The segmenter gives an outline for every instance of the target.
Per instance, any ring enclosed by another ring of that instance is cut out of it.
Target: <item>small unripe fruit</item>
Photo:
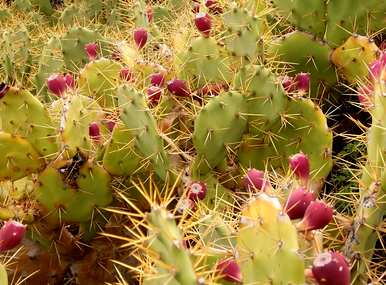
[[[220,261],[217,266],[217,269],[219,272],[223,277],[223,279],[228,280],[226,281],[241,283],[242,278],[241,271],[239,266],[233,258],[231,258]]]
[[[304,231],[318,230],[323,228],[330,223],[333,218],[333,212],[332,208],[322,201],[316,200],[318,201],[312,201],[307,208],[305,212],[302,220],[297,226],[299,230]]]
[[[67,87],[66,81],[65,77],[61,74],[54,74],[50,76],[49,76],[47,80],[47,84],[48,90],[52,93],[57,96],[60,96],[66,91]]]
[[[141,27],[134,30],[134,40],[138,48],[141,49],[146,45],[148,38],[148,33],[146,29],[142,27]]]
[[[308,156],[301,152],[294,155],[290,156],[289,160],[289,164],[290,168],[299,179],[306,181],[309,179],[310,173],[310,168]]]
[[[270,185],[269,181],[264,178],[264,172],[256,169],[249,169],[243,179],[243,185],[245,189],[246,190],[250,191],[255,190],[262,190],[262,191],[266,190],[266,188],[270,187]]]
[[[318,285],[350,285],[350,271],[349,266],[344,256],[337,252],[326,252],[318,255],[315,259],[313,263],[312,270],[312,274]]]
[[[162,95],[162,89],[157,86],[152,86],[147,89],[147,94],[149,103],[151,106],[155,106],[158,105],[159,102]]]
[[[89,43],[85,45],[84,49],[90,61],[92,61],[96,59],[98,54],[98,45],[95,43]]]
[[[6,221],[0,230],[0,251],[4,251],[9,250],[19,245],[21,242],[23,238],[26,231],[27,226],[15,221]]]
[[[286,203],[285,206],[284,210],[290,218],[291,219],[298,219],[303,218],[304,215],[307,208],[311,202],[315,200],[315,196],[312,192],[308,192],[305,188],[301,187],[300,187],[290,193]]]
[[[190,184],[188,191],[188,198],[194,201],[202,200],[205,198],[207,190],[205,183],[201,182],[194,182]]]
[[[210,16],[206,13],[197,13],[195,17],[195,25],[199,32],[205,37],[209,37],[212,25],[212,22]]]
[[[190,94],[189,88],[187,86],[186,81],[177,79],[174,79],[167,82],[167,87],[170,93],[171,93],[174,95],[181,97],[188,97]]]

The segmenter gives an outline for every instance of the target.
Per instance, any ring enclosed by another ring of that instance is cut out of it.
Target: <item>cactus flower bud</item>
[[[134,40],[138,48],[141,49],[144,47],[147,42],[148,38],[148,33],[146,29],[142,27],[141,27],[134,30]]]
[[[241,283],[242,278],[241,271],[239,266],[233,258],[231,258],[220,261],[217,266],[217,269],[223,277],[223,279],[228,280],[226,281]]]
[[[66,81],[65,77],[61,74],[54,74],[50,76],[49,76],[47,80],[47,84],[48,90],[52,93],[57,96],[62,96],[62,94],[66,91],[67,87]]]
[[[309,158],[308,160],[308,156],[301,152],[294,155],[290,156],[289,160],[289,164],[290,168],[299,179],[306,181],[309,179],[310,171]]]
[[[209,37],[211,31],[212,25],[212,21],[210,17],[207,13],[199,12],[201,13],[197,13],[195,17],[195,25],[199,32],[205,37]]]
[[[318,285],[350,285],[350,271],[349,266],[343,255],[337,252],[326,252],[318,255],[315,259],[313,263],[312,270],[312,274]]]
[[[0,230],[0,251],[4,251],[9,250],[19,245],[21,242],[23,238],[26,231],[27,226],[15,221],[6,221]]]
[[[167,82],[167,87],[169,91],[170,92],[175,95],[181,97],[188,97],[190,94],[190,92],[187,86],[186,81],[177,79],[174,79]]]
[[[322,201],[316,200],[318,201],[312,201],[307,208],[301,221],[297,226],[300,231],[308,231],[315,230],[323,228],[330,223],[333,217],[333,212],[332,208]]]
[[[189,199],[193,200],[194,201],[202,200],[205,198],[207,190],[205,183],[201,182],[194,182],[189,186],[188,195]]]
[[[284,210],[290,218],[291,219],[298,219],[303,218],[304,215],[307,208],[310,204],[311,202],[315,200],[315,196],[312,192],[308,192],[305,188],[301,187],[300,187],[295,190],[296,191],[291,192],[286,202]]]
[[[253,169],[249,169],[243,179],[243,185],[246,190],[250,191],[254,189],[256,190],[260,190],[265,191],[270,185],[269,181],[264,178],[264,172],[259,170]]]

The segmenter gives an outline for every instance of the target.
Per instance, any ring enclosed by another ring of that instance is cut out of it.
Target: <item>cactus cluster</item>
[[[334,285],[367,284],[383,277],[384,262],[375,267],[382,241],[385,189],[386,54],[382,31],[386,26],[386,4],[379,1],[312,0],[173,1],[79,0],[72,1],[17,0],[0,3],[0,80],[0,219],[4,221],[0,231],[0,252],[5,252],[0,261],[0,284],[19,284],[225,284],[325,284]],[[350,128],[333,119],[343,98],[354,98],[353,111],[340,113],[354,121],[360,111],[364,119],[356,122],[362,132],[356,138],[367,150],[362,159],[353,163],[340,162],[334,137],[349,137]],[[354,192],[332,191],[337,167],[349,167],[357,186]],[[348,212],[333,207],[338,204],[351,208]]]

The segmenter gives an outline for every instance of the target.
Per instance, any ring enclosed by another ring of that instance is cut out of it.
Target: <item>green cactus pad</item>
[[[36,84],[36,88],[39,94],[40,95],[47,96],[47,89],[46,82],[48,77],[52,74],[56,73],[60,73],[63,69],[64,65],[61,47],[61,43],[59,39],[53,36],[47,43],[45,47],[43,48],[42,53],[39,60],[39,65],[35,80]]]
[[[367,76],[369,72],[368,65],[378,58],[377,57],[380,51],[374,42],[372,42],[369,38],[362,36],[352,36],[346,40],[344,44],[335,49],[332,54],[331,57],[332,62],[336,65],[338,70],[348,81],[353,82],[363,79]]]
[[[128,129],[132,132],[132,136],[135,137],[135,143],[136,147],[140,152],[142,156],[150,160],[153,168],[157,174],[161,179],[165,180],[169,169],[169,160],[164,149],[163,141],[158,132],[155,119],[148,108],[146,101],[145,96],[127,85],[123,85],[118,88],[118,98],[119,106],[121,109],[121,119]]]
[[[233,74],[230,68],[230,63],[223,48],[219,46],[213,38],[200,37],[194,40],[187,50],[178,56],[179,68],[182,72],[180,77],[190,81],[191,85],[197,88],[202,87],[209,83],[228,82],[231,80]]]
[[[64,100],[63,112],[60,124],[62,143],[67,152],[69,157],[73,156],[79,151],[85,155],[88,156],[93,149],[92,139],[89,136],[89,125],[93,122],[99,122],[103,117],[103,112],[98,104],[90,98],[78,95],[75,95]]]
[[[318,36],[319,39],[323,39],[326,25],[325,20],[326,22],[325,16],[327,8],[326,5],[325,0],[273,0],[274,5],[278,8],[278,12],[284,17],[291,23],[302,30],[308,31]]]
[[[103,58],[102,59],[96,60],[89,63],[81,70],[79,77],[78,84],[80,92],[82,95],[94,98],[102,107],[117,107],[118,104],[116,96],[116,90],[115,90],[118,85],[121,65],[115,61]]]
[[[274,42],[269,48],[269,54],[284,64],[288,64],[291,66],[290,75],[302,72],[308,72],[311,77],[311,96],[314,97],[323,95],[325,89],[333,85],[337,82],[337,76],[334,66],[331,64],[329,59],[331,50],[328,46],[314,39],[312,36],[305,33],[296,31],[286,35],[285,37]]]
[[[84,65],[88,62],[88,58],[84,48],[86,44],[94,42],[97,43],[103,40],[101,36],[96,32],[85,28],[79,27],[74,27],[65,34],[61,39],[62,50],[65,64],[67,69],[74,72],[80,69]]]
[[[197,158],[194,166],[195,170],[203,174],[207,173],[210,169],[215,167],[225,159],[227,151],[227,147],[233,147],[239,143],[244,132],[247,126],[247,104],[246,97],[237,92],[226,92],[212,99],[203,108],[198,115],[195,121],[194,127],[193,140],[194,145],[197,152]]]
[[[227,28],[227,32],[225,41],[227,49],[229,50],[229,52],[236,56],[249,57],[247,58],[253,59],[261,53],[261,41],[260,26],[261,24],[258,18],[251,15],[251,14],[247,9],[233,8],[232,10],[224,14],[223,19],[224,23]]]
[[[331,149],[332,151],[332,131],[328,128],[326,118],[320,109],[310,99],[297,99],[289,102],[287,107],[285,113],[281,114],[282,120],[278,121],[272,128],[266,131],[266,135],[262,138],[244,137],[239,153],[240,162],[244,168],[253,167],[259,169],[265,169],[267,162],[269,167],[287,169],[289,156],[301,151],[308,155],[310,162],[311,178],[317,180],[326,178],[332,167]]]
[[[144,280],[144,284],[150,285],[161,284],[190,285],[197,285],[197,280],[189,253],[183,246],[183,236],[176,224],[173,218],[168,212],[161,208],[154,208],[146,217],[150,233],[147,247],[148,247],[150,256],[153,255],[153,258],[162,261],[162,264],[155,269],[157,273],[150,276]]]
[[[133,132],[126,127],[122,125],[116,125],[113,131],[112,136],[106,148],[105,153],[103,159],[103,165],[106,170],[112,175],[119,176],[126,176],[130,175],[138,169],[141,160],[143,159],[134,145],[136,140]]]
[[[234,88],[242,94],[247,94],[248,116],[249,133],[253,135],[259,135],[276,121],[284,110],[288,100],[283,88],[280,82],[277,82],[277,80],[270,71],[260,66],[253,65],[249,65],[242,68],[236,76],[235,81]]]
[[[261,193],[255,200],[252,200],[242,212],[240,224],[240,229],[237,240],[237,250],[239,254],[239,262],[242,273],[243,284],[272,284],[276,285],[285,284],[304,284],[305,280],[304,273],[304,262],[297,252],[299,249],[297,238],[297,230],[292,224],[288,216],[283,213],[278,199]]]
[[[88,221],[92,218],[95,207],[104,207],[108,205],[112,202],[112,195],[110,187],[110,176],[103,168],[86,161],[83,165],[65,165],[66,168],[47,167],[39,176],[36,189],[36,199],[41,204],[45,211],[46,217],[49,221],[56,222],[84,222]],[[64,168],[66,170],[61,173]]]
[[[59,23],[60,23],[66,26],[72,26],[80,17],[81,19],[81,14],[78,7],[76,5],[72,4],[72,5],[67,6],[62,12],[59,19]]]
[[[3,132],[0,132],[0,151],[1,155],[0,160],[0,181],[9,180],[15,181],[24,177],[30,174],[35,173],[41,170],[44,166],[44,161],[39,154],[28,141],[18,136]]]
[[[56,155],[58,151],[58,144],[57,129],[52,122],[47,110],[40,101],[29,92],[12,87],[10,87],[5,96],[0,99],[0,114],[1,126],[3,130],[9,133],[16,134],[28,140],[39,153],[42,156],[49,158]]]
[[[374,0],[365,1],[357,0],[328,0],[327,15],[326,38],[330,45],[335,47],[340,45],[350,36],[354,33],[359,34],[368,34],[374,32],[378,32],[386,27],[386,6],[384,1]]]

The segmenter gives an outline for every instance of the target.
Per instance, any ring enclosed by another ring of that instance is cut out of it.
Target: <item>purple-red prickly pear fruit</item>
[[[298,178],[304,181],[308,181],[310,174],[310,169],[309,160],[307,156],[302,152],[296,154],[289,157],[289,164],[290,168]]]
[[[160,87],[156,86],[150,86],[147,90],[147,95],[149,103],[151,106],[155,106],[158,105],[159,102],[162,95],[162,90]]]
[[[330,223],[333,217],[333,209],[323,201],[318,200],[316,201],[312,201],[307,208],[302,219],[297,226],[299,230],[304,231],[308,231],[315,230],[323,228]]]
[[[167,87],[169,91],[170,92],[174,95],[181,97],[188,97],[190,94],[189,87],[188,89],[186,81],[177,79],[174,79],[167,82]]]
[[[103,120],[103,123],[110,132],[112,132],[116,124],[116,122],[112,119],[105,119],[107,120]]]
[[[282,79],[282,85],[285,91],[290,93],[295,91],[296,87],[294,81],[292,77],[285,75]]]
[[[65,78],[66,86],[71,89],[73,89],[75,86],[75,81],[73,75],[71,73],[67,73],[65,76]]]
[[[295,76],[294,81],[296,85],[296,89],[299,91],[304,92],[308,92],[310,87],[310,75],[307,73],[300,73]]]
[[[66,91],[67,87],[66,81],[65,77],[61,74],[54,74],[50,76],[49,76],[47,80],[47,84],[48,90],[52,93],[57,96],[60,96]]]
[[[92,61],[96,59],[98,54],[98,45],[95,43],[89,43],[84,46],[84,49],[89,59],[89,61]]]
[[[196,2],[193,2],[192,5],[192,11],[195,15],[196,14],[200,12],[200,4]]]
[[[314,194],[313,193],[308,191],[304,188],[300,187],[290,193],[284,208],[284,210],[288,216],[292,219],[298,219],[303,218],[304,215],[306,210],[310,203],[316,199]]]
[[[188,191],[188,198],[194,201],[202,200],[205,198],[207,190],[206,184],[202,182],[194,182],[190,184]]]
[[[89,135],[94,141],[98,142],[100,140],[101,136],[99,124],[96,122],[91,122],[89,126]]]
[[[21,242],[23,238],[26,231],[27,226],[15,221],[10,220],[4,223],[0,230],[0,251],[4,251],[9,250],[19,245]]]
[[[214,0],[206,0],[205,2],[205,6],[209,9],[210,13],[215,14],[220,14],[224,11],[223,10],[218,1]]]
[[[318,255],[315,259],[313,263],[312,270],[312,274],[318,285],[350,285],[350,271],[349,266],[344,256],[337,252],[326,252]]]
[[[142,27],[135,29],[133,35],[134,33],[134,40],[138,48],[141,49],[144,47],[147,42],[148,38],[148,33],[146,29]]]
[[[229,87],[225,84],[221,83],[210,83],[212,84],[208,84],[201,88],[197,90],[197,95],[202,97],[205,96],[216,96],[220,94],[221,92],[221,91],[229,89],[227,88]]]
[[[244,177],[242,182],[245,189],[246,190],[251,191],[255,189],[256,190],[260,190],[265,191],[270,185],[269,181],[264,178],[264,172],[256,169],[249,169]]]
[[[6,83],[2,82],[1,84],[0,82],[0,99],[5,96],[8,91],[10,87]]]
[[[132,81],[133,77],[133,75],[131,71],[128,67],[122,67],[120,71],[120,77],[121,79],[126,81],[128,82]]]
[[[165,73],[161,72],[157,72],[159,73],[154,73],[150,75],[150,79],[151,85],[156,86],[160,86],[161,88],[164,84],[165,80]]]
[[[226,281],[241,283],[242,278],[241,271],[239,266],[233,258],[229,258],[219,262],[217,266],[217,269],[223,277],[223,279],[228,280]]]
[[[197,13],[195,16],[195,25],[199,32],[205,37],[209,37],[211,31],[212,25],[212,21],[210,17],[207,13],[201,12],[202,13]]]

